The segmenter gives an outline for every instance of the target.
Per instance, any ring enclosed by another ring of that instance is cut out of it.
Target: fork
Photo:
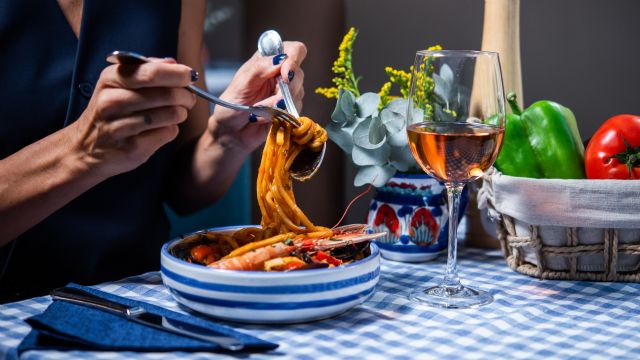
[[[260,105],[256,106],[248,106],[227,102],[193,85],[190,85],[186,88],[198,96],[199,96],[211,102],[234,110],[248,112],[260,117],[263,117],[270,120],[276,120],[285,122],[297,128],[301,126],[300,122],[297,118],[285,111],[278,108]],[[108,55],[106,59],[109,63],[116,64],[141,64],[151,61],[146,57],[138,53],[127,51],[114,51]]]

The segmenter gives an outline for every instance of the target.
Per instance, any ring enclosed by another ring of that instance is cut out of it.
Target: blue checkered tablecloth
[[[509,269],[498,251],[460,250],[460,273],[464,283],[489,291],[496,298],[492,304],[477,309],[461,310],[442,310],[415,304],[406,299],[408,292],[414,287],[438,280],[442,275],[446,256],[442,256],[435,261],[419,264],[400,263],[383,260],[379,285],[373,297],[362,305],[334,318],[310,323],[293,325],[251,325],[229,324],[234,328],[279,344],[279,348],[271,353],[247,355],[252,359],[477,359],[507,358],[512,359],[542,358],[547,359],[640,359],[640,284],[537,280],[514,272]],[[0,306],[0,358],[15,358],[15,348],[31,328],[21,320],[43,311],[51,301],[49,297],[42,297]],[[162,283],[159,274],[154,272],[112,283],[97,285],[101,290],[181,311]],[[212,358],[210,353],[165,353],[27,351],[21,357],[25,359],[149,359],[168,358],[197,359]]]

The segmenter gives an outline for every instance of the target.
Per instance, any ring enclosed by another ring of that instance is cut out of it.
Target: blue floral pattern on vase
[[[387,231],[387,236],[376,240],[384,257],[392,260],[413,262],[418,261],[424,261],[434,258],[447,247],[447,237],[448,217],[445,185],[426,174],[397,174],[382,187],[378,188],[370,206],[367,220],[368,224],[377,231]],[[466,190],[462,196],[460,213],[464,215],[467,199]]]

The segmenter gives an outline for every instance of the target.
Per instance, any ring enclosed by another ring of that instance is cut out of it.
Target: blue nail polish
[[[280,54],[278,55],[277,55],[272,59],[273,65],[278,65],[284,61],[285,58],[286,60],[287,54]]]
[[[191,70],[191,82],[196,82],[199,78],[199,74],[196,70],[192,69]]]
[[[250,114],[248,119],[250,123],[254,123],[257,122],[258,119],[256,115],[254,114]]]
[[[286,110],[286,105],[284,99],[280,99],[277,103],[276,106],[281,109],[284,110]]]
[[[295,74],[294,71],[292,71],[292,70],[288,72],[288,79],[290,83],[293,79]]]

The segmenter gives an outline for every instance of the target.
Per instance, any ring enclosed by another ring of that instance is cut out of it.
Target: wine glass
[[[462,285],[457,272],[457,230],[460,195],[466,183],[476,180],[493,164],[499,153],[504,132],[505,106],[503,85],[498,54],[494,52],[439,50],[437,51],[417,51],[411,78],[406,127],[411,151],[417,162],[424,171],[444,183],[447,189],[449,214],[448,255],[444,278],[438,286],[414,289],[409,296],[413,301],[444,308],[467,308],[488,304],[494,300],[489,293]]]

